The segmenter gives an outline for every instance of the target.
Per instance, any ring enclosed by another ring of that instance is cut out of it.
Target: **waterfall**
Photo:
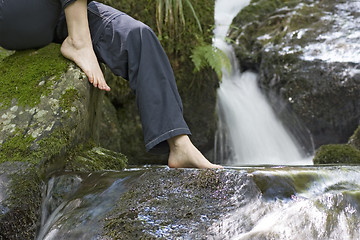
[[[248,72],[240,73],[239,67],[233,49],[225,40],[229,27],[233,19],[240,10],[249,4],[250,0],[217,0],[215,6],[215,16],[214,45],[226,53],[229,57],[232,63],[232,70],[229,74],[224,68],[222,82],[218,91],[218,102],[219,124],[215,142],[215,147],[216,151],[215,155],[216,161],[223,164],[236,165],[265,165],[269,164],[278,165],[307,165],[312,164],[311,158],[304,156],[306,155],[298,145],[295,139],[285,128],[277,117],[269,103],[257,84],[257,75],[252,72]]]

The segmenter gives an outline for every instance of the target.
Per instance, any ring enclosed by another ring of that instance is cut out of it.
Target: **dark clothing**
[[[129,80],[130,86],[135,93],[142,123],[146,150],[154,152],[166,152],[168,148],[167,139],[182,134],[191,134],[182,114],[182,103],[179,95],[171,66],[165,53],[153,31],[146,25],[115,9],[92,0],[88,5],[88,15],[90,29],[94,50],[99,60],[104,63],[117,75]],[[53,41],[61,43],[67,36],[66,20],[62,8],[76,0],[7,0],[4,5],[0,0],[0,45],[6,48],[15,49],[35,48],[43,46]],[[17,10],[21,4],[31,2],[31,9],[34,13],[26,15],[25,19],[17,21],[25,23],[13,25],[12,20],[19,18],[28,9]],[[35,31],[33,26],[32,31],[24,30],[29,25],[36,26],[37,23],[40,29]],[[23,35],[22,39],[14,41],[17,35]],[[13,8],[18,16],[14,16],[12,9],[8,9],[9,5]],[[6,4],[8,2],[15,2],[14,4]]]

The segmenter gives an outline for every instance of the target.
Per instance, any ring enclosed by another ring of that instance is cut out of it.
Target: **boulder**
[[[317,151],[313,160],[315,165],[316,164],[359,164],[360,162],[360,151],[350,145],[346,144],[327,144],[329,145],[324,145],[320,147]]]
[[[323,144],[345,143],[359,125],[360,115],[360,67],[359,63],[360,49],[360,36],[358,28],[360,21],[360,12],[357,1],[301,1],[253,0],[248,7],[244,8],[234,20],[229,35],[242,69],[251,69],[259,72],[260,84],[263,90],[268,93],[270,102],[275,105],[280,101],[291,107],[300,119],[312,133],[316,149]],[[280,100],[274,97],[273,95],[280,96]]]
[[[36,163],[43,163],[55,156],[65,153],[67,149],[71,149],[78,144],[86,141],[90,138],[97,139],[98,135],[97,125],[100,117],[99,103],[103,93],[96,89],[91,87],[83,73],[74,65],[61,56],[59,45],[52,44],[42,49],[18,52],[11,56],[1,63],[0,68],[3,87],[1,91],[2,99],[0,105],[0,162],[11,161],[20,161]]]
[[[0,222],[0,239],[33,239],[40,224],[40,215],[43,189],[48,176],[62,170],[80,171],[120,170],[124,168],[127,162],[126,157],[119,153],[97,147],[99,140],[99,132],[102,115],[100,110],[104,95],[100,90],[93,88],[79,68],[61,56],[60,51],[60,45],[52,44],[41,49],[17,52],[0,62],[1,81],[2,85],[0,92],[2,98],[0,102]]]

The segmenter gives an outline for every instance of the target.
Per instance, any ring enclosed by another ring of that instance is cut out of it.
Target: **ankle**
[[[168,138],[168,143],[171,151],[173,150],[180,149],[187,145],[190,141],[188,135],[180,135],[173,137],[169,139]]]
[[[88,37],[81,37],[77,36],[75,37],[69,35],[66,39],[65,41],[70,45],[76,49],[81,49],[87,47],[92,47],[91,39]]]

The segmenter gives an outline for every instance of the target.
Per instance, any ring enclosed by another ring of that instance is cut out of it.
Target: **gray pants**
[[[129,80],[131,89],[135,92],[137,105],[139,110],[143,129],[146,150],[153,152],[164,152],[168,151],[167,139],[182,134],[190,134],[190,131],[183,117],[181,99],[178,93],[172,69],[167,57],[154,32],[146,25],[115,9],[92,0],[88,5],[88,14],[90,30],[94,49],[99,61],[104,63],[117,75]],[[52,42],[61,43],[67,36],[66,22],[63,10],[66,6],[76,0],[0,0],[0,47],[17,50],[42,47]]]

